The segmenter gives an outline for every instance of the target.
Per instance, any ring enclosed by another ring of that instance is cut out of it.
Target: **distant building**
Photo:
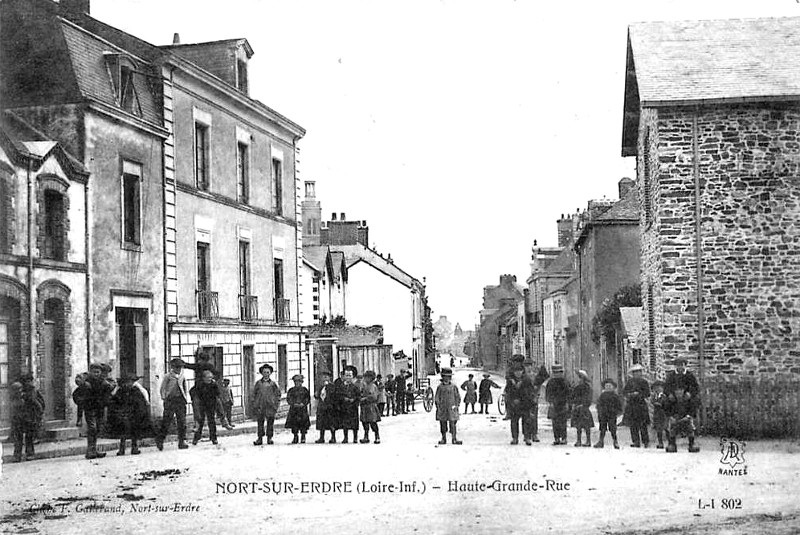
[[[643,23],[629,26],[621,155],[637,157],[637,185],[639,192],[644,329],[646,333],[645,365],[660,377],[676,357],[686,357],[699,376],[743,373],[749,366],[757,374],[800,373],[800,316],[797,309],[800,295],[800,113],[800,17]]]
[[[513,347],[513,337],[519,327],[517,323],[518,304],[524,299],[524,288],[516,282],[516,276],[506,274],[500,276],[498,285],[484,287],[483,296],[483,308],[480,313],[480,325],[476,334],[477,340],[478,364],[485,368],[499,371],[506,369],[508,358],[512,355]]]

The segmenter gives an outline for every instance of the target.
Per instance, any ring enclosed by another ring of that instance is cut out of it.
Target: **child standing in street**
[[[135,375],[126,375],[119,378],[117,382],[117,388],[113,391],[109,405],[109,429],[112,435],[120,439],[119,448],[117,454],[119,456],[125,455],[126,445],[126,440],[131,439],[131,454],[136,456],[140,453],[138,442],[139,438],[150,429],[150,413],[147,401],[139,389],[133,385],[140,378]]]
[[[693,453],[701,451],[695,444],[695,425],[694,420],[696,416],[697,408],[697,398],[692,396],[685,388],[683,384],[677,383],[672,393],[667,398],[665,405],[666,412],[669,417],[669,443],[665,452],[673,453],[677,451],[677,446],[676,442],[678,434],[683,434],[688,437],[688,451]]]
[[[465,413],[466,415],[468,406],[471,406],[471,413],[475,415],[475,404],[477,401],[477,384],[474,380],[474,375],[469,373],[468,378],[469,379],[461,384],[461,389],[465,391],[464,397]]]
[[[395,379],[393,374],[388,374],[385,385],[386,395],[386,416],[395,415],[397,410],[395,402],[396,402],[396,386]]]
[[[663,439],[664,431],[666,429],[667,419],[664,406],[666,401],[666,396],[664,393],[664,385],[663,381],[657,380],[652,383],[652,396],[651,400],[653,408],[653,419],[652,424],[657,436],[657,448],[664,449]]]
[[[360,392],[354,381],[357,374],[357,369],[353,366],[346,366],[344,370],[344,376],[342,382],[337,385],[334,392],[338,418],[338,427],[342,429],[344,434],[342,442],[344,444],[348,443],[348,431],[352,431],[353,437],[353,443],[357,443],[357,437],[359,425],[359,412]]]
[[[554,440],[553,445],[565,445],[567,442],[567,419],[569,415],[569,411],[568,402],[570,390],[569,386],[564,377],[564,370],[563,365],[555,364],[551,367],[552,377],[548,380],[545,392],[546,399],[549,404],[548,411],[548,418],[552,420]]]
[[[81,427],[83,418],[84,410],[81,399],[80,392],[81,387],[85,384],[86,378],[89,375],[85,372],[77,374],[75,378],[76,389],[73,392],[73,400],[76,404],[77,410],[76,427]]]
[[[598,398],[597,403],[598,422],[600,435],[598,442],[593,446],[596,448],[603,448],[606,432],[610,431],[613,441],[613,448],[619,449],[617,437],[617,417],[622,411],[622,401],[616,390],[617,385],[613,379],[607,378],[602,382],[603,391]]]
[[[226,378],[222,380],[222,382],[219,388],[220,392],[220,401],[222,405],[224,418],[222,419],[226,419],[231,428],[236,427],[232,422],[232,415],[233,397],[232,390],[230,387],[230,380]]]
[[[219,388],[214,379],[213,373],[209,370],[204,370],[201,376],[201,382],[193,387],[194,395],[190,390],[190,396],[197,401],[196,408],[201,412],[196,416],[197,427],[192,441],[193,445],[197,445],[201,437],[205,421],[207,420],[210,440],[213,445],[217,445],[216,421],[215,417],[219,395]]]
[[[447,443],[446,437],[448,426],[452,437],[452,444],[460,446],[463,442],[457,438],[457,424],[459,417],[459,408],[461,401],[460,393],[457,387],[451,383],[453,373],[450,368],[443,368],[441,371],[441,383],[437,388],[435,395],[436,418],[440,424],[441,439],[438,444],[443,445]]]
[[[380,412],[377,405],[378,395],[378,387],[374,382],[376,377],[374,371],[368,369],[363,376],[364,381],[360,403],[361,407],[360,417],[365,436],[360,440],[360,443],[370,443],[369,430],[371,429],[375,436],[375,444],[380,444],[380,437],[378,423],[381,419]]]
[[[647,448],[649,444],[648,424],[650,423],[649,410],[647,406],[647,400],[650,396],[650,389],[647,380],[642,377],[643,367],[637,364],[630,368],[630,372],[632,376],[626,383],[623,392],[626,399],[626,404],[625,411],[630,429],[632,441],[631,447],[637,448],[642,447]]]
[[[89,374],[78,398],[84,407],[85,418],[87,427],[87,451],[85,457],[91,459],[105,458],[106,452],[97,452],[97,439],[104,420],[104,413],[109,402],[114,382],[108,377],[103,377],[103,366],[97,362],[89,365]]]
[[[577,372],[578,378],[578,382],[572,390],[572,402],[573,406],[571,418],[573,427],[577,429],[577,438],[574,447],[591,447],[591,429],[594,425],[593,417],[589,409],[592,401],[592,393],[591,382],[587,373],[583,369]],[[586,439],[584,443],[581,442],[581,435],[584,431]]]
[[[10,390],[11,412],[11,433],[14,443],[14,449],[13,458],[15,463],[23,460],[22,452],[24,443],[25,451],[25,460],[33,460],[35,455],[34,446],[34,440],[38,432],[44,411],[45,405],[44,399],[40,393],[33,384],[33,375],[25,374],[20,377],[18,382],[12,383]]]
[[[302,443],[306,443],[306,434],[310,426],[310,422],[308,408],[310,401],[310,394],[307,388],[303,386],[304,380],[304,376],[300,374],[296,374],[291,378],[295,385],[288,390],[286,399],[289,406],[289,410],[286,418],[285,427],[291,429],[293,436],[292,444]],[[298,432],[301,436],[298,440]]]
[[[257,439],[253,444],[260,447],[263,443],[263,438],[266,432],[268,446],[273,444],[274,420],[279,406],[281,395],[280,389],[277,384],[270,379],[271,374],[274,370],[272,366],[268,364],[264,364],[258,369],[262,375],[262,379],[258,380],[255,384],[252,395],[251,407],[257,421]]]
[[[480,414],[489,414],[489,406],[493,403],[493,399],[491,391],[492,388],[501,388],[495,382],[490,379],[490,373],[484,373],[483,376],[484,377],[479,386],[479,394]]]
[[[320,444],[325,443],[325,431],[329,429],[331,434],[330,443],[336,443],[335,432],[336,428],[335,421],[335,408],[333,404],[334,394],[333,396],[334,385],[331,381],[331,373],[326,370],[319,373],[321,378],[319,390],[315,396],[317,400],[316,419],[316,427],[319,432],[319,438],[314,442]]]

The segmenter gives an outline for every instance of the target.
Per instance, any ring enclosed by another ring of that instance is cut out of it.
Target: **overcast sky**
[[[634,177],[634,159],[620,157],[627,25],[636,21],[781,16],[800,16],[799,0],[720,1],[704,0],[588,2],[398,0],[393,2],[320,0],[91,0],[91,15],[157,45],[170,44],[175,31],[184,43],[246,37],[255,51],[249,68],[251,95],[304,127],[308,133],[301,143],[300,180],[315,180],[325,220],[334,212],[369,222],[371,243],[382,253],[391,253],[396,264],[420,280],[425,277],[435,321],[441,314],[469,329],[476,323],[485,285],[497,284],[500,274],[511,273],[524,285],[534,238],[542,246],[557,245],[556,219],[586,206],[588,199],[617,198],[617,181],[624,176]]]

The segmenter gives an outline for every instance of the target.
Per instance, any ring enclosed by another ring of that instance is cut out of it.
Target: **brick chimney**
[[[90,14],[90,0],[60,0],[61,7],[71,13],[78,14]]]
[[[180,36],[178,32],[175,32],[173,36],[173,45],[179,45],[180,43]]]

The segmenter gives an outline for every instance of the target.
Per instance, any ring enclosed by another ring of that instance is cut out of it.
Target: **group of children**
[[[381,444],[379,423],[386,407],[386,400],[392,398],[385,393],[381,396],[382,385],[385,392],[385,387],[373,370],[367,370],[359,379],[357,367],[345,366],[340,377],[332,382],[330,372],[322,371],[322,380],[315,396],[317,403],[316,428],[319,432],[319,436],[315,443],[324,444],[326,431],[330,433],[329,444],[337,443],[336,434],[337,430],[343,430],[342,443],[349,443],[349,435],[352,434],[352,443],[370,443],[370,430],[374,434],[374,444]],[[363,430],[363,438],[358,439],[359,422]],[[398,398],[397,405],[401,404]]]
[[[686,361],[682,358],[675,358],[675,372],[668,374],[665,383],[657,379],[651,386],[643,376],[643,369],[639,364],[630,368],[631,376],[625,384],[621,396],[617,392],[617,383],[609,377],[602,382],[603,390],[597,400],[596,406],[600,435],[593,447],[604,448],[606,433],[610,433],[614,449],[620,449],[617,434],[617,418],[623,413],[623,423],[629,426],[632,448],[647,448],[650,442],[648,427],[651,422],[650,409],[652,405],[652,424],[656,434],[658,448],[664,448],[664,434],[668,441],[666,452],[677,452],[677,437],[682,434],[688,437],[688,450],[693,453],[700,450],[695,444],[695,426],[694,422],[699,404],[699,386],[693,375],[686,370]],[[548,417],[553,421],[554,445],[567,444],[567,422],[568,416],[577,433],[576,447],[591,447],[591,430],[594,426],[594,420],[589,408],[592,402],[591,382],[587,373],[579,369],[577,382],[574,386],[567,383],[562,366],[555,364],[552,368],[553,377],[547,382],[546,397],[549,404]],[[583,433],[585,441],[580,440]]]

